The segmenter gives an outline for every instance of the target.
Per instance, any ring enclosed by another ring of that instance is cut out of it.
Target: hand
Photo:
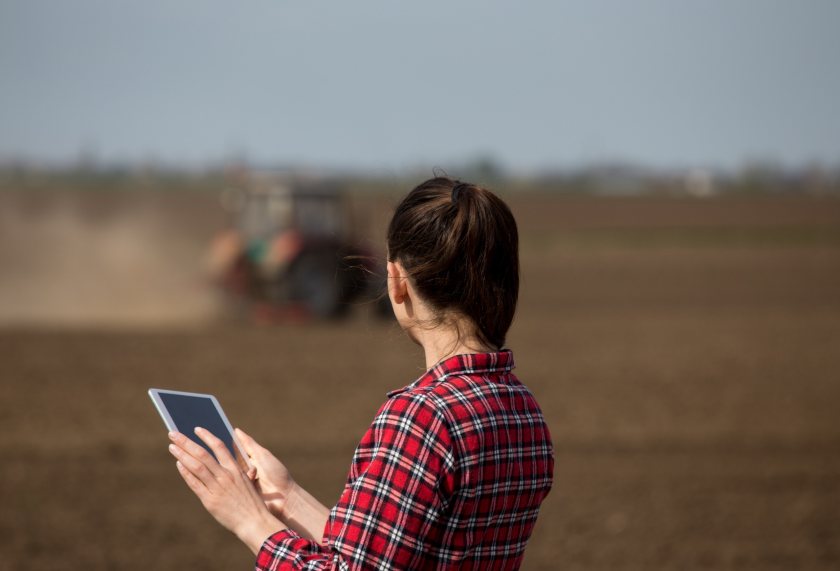
[[[267,537],[286,527],[269,512],[260,495],[250,480],[240,469],[223,442],[202,428],[196,428],[195,432],[208,446],[218,458],[218,462],[203,448],[182,434],[175,432],[169,434],[171,442],[169,450],[177,460],[176,465],[187,485],[198,497],[205,509],[223,526],[234,533],[256,554]]]
[[[256,469],[256,477],[252,477],[255,487],[259,491],[266,506],[273,515],[282,520],[288,522],[288,514],[284,511],[289,503],[294,503],[293,496],[297,486],[287,468],[270,452],[257,443],[253,438],[240,429],[235,428],[236,435]]]

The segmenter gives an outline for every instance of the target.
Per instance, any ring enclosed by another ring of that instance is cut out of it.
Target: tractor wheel
[[[287,277],[289,296],[290,301],[301,304],[314,316],[320,318],[329,318],[339,316],[346,307],[342,302],[342,289],[338,273],[338,264],[335,252],[314,250],[302,252],[293,262],[288,270]]]

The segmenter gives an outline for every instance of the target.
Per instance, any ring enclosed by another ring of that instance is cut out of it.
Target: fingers
[[[234,430],[238,441],[248,458],[253,460],[261,447],[254,441],[255,440],[239,428],[235,428]],[[257,468],[253,464],[253,462],[248,462],[249,467],[246,474],[249,480],[256,481],[258,478]]]
[[[207,444],[209,448],[213,451],[219,464],[229,470],[234,470],[241,471],[238,465],[231,455],[226,445],[209,431],[200,427],[196,427],[195,432],[198,437]]]
[[[240,429],[235,427],[235,432],[242,445],[246,452],[250,456],[255,456],[262,448],[252,437]]]
[[[207,486],[213,479],[222,476],[224,471],[217,461],[212,457],[208,451],[181,433],[171,432],[169,436],[172,443],[169,447],[169,451],[186,468]]]
[[[180,474],[190,489],[204,502],[204,497],[209,491],[203,483],[190,473],[180,461],[176,461],[176,466]]]
[[[186,470],[200,485],[206,493],[217,481],[217,477],[213,470],[205,463],[189,454],[174,444],[169,444],[169,452],[177,459],[181,467],[178,471]],[[211,460],[214,464],[216,462]]]
[[[214,460],[207,451],[207,450],[183,434],[178,432],[170,432],[169,435],[170,440],[176,445],[194,457],[203,461],[210,460]]]

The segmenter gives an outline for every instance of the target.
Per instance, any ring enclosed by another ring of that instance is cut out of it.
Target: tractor
[[[391,316],[390,306],[385,292],[384,258],[358,244],[344,196],[336,185],[327,183],[290,185],[269,177],[258,179],[252,177],[243,187],[224,191],[221,203],[230,214],[231,224],[212,244],[210,257],[211,271],[217,284],[251,314],[258,321],[276,321],[291,317],[325,319],[342,317],[354,305],[369,302],[378,316]]]

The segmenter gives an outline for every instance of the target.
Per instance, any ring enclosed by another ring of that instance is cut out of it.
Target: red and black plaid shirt
[[[258,571],[286,569],[518,569],[541,503],[551,488],[553,471],[553,448],[543,415],[531,392],[512,374],[513,358],[509,350],[496,353],[459,355],[441,362],[406,388],[391,392],[356,449],[345,490],[336,506],[331,510],[321,543],[305,540],[291,530],[283,530],[266,539],[257,557]]]

